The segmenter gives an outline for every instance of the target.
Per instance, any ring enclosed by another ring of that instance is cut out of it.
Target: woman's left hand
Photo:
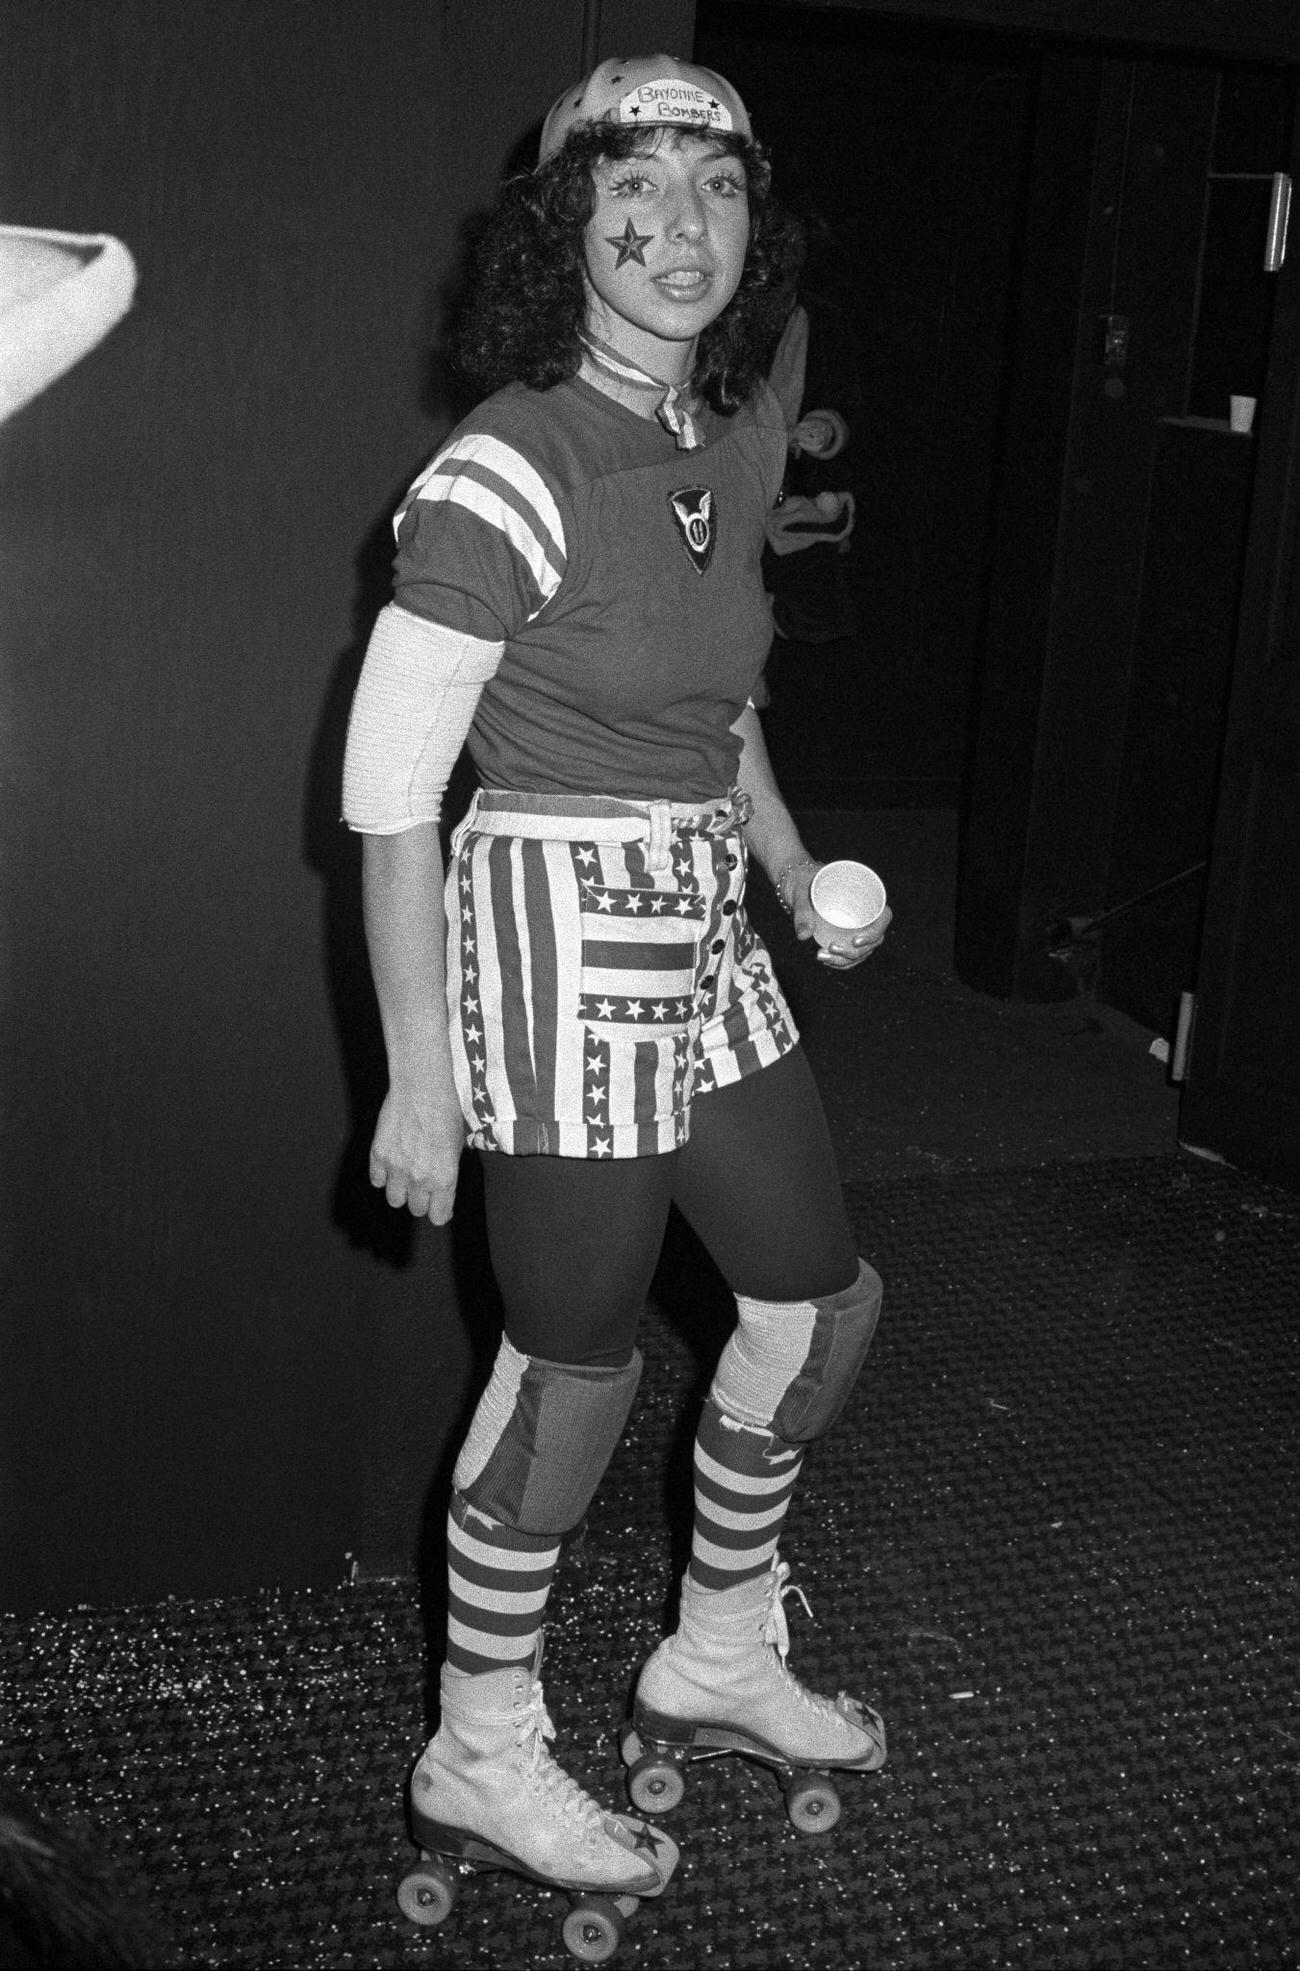
[[[892,921],[892,912],[887,904],[879,919],[862,932],[848,933],[828,947],[817,949],[817,961],[830,969],[845,971],[856,968],[878,949]],[[820,864],[812,864],[796,871],[789,879],[790,911],[796,937],[803,942],[814,938],[817,918],[810,896],[811,883]]]

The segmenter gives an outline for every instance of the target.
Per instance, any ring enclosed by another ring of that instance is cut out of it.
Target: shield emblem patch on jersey
[[[681,539],[693,564],[702,576],[711,561],[716,538],[713,490],[701,487],[689,487],[669,494],[668,499]]]

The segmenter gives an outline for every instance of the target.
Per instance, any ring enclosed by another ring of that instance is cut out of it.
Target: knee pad
[[[741,1423],[766,1430],[792,1444],[806,1443],[826,1432],[838,1417],[858,1376],[877,1325],[883,1290],[879,1275],[863,1260],[855,1283],[833,1295],[791,1303],[766,1302],[737,1295],[738,1322],[719,1362],[710,1394],[721,1409]]]
[[[580,1523],[624,1429],[641,1375],[642,1357],[637,1350],[623,1367],[557,1363],[520,1353],[503,1337],[491,1379],[480,1400],[454,1472],[453,1485],[468,1502],[496,1520],[527,1534],[560,1538]]]

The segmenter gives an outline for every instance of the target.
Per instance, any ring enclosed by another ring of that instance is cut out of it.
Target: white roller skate
[[[518,1666],[480,1675],[442,1669],[442,1725],[415,1767],[410,1788],[410,1825],[422,1862],[399,1884],[398,1903],[404,1915],[423,1927],[436,1927],[452,1912],[462,1878],[476,1871],[501,1870],[567,1893],[572,1906],[562,1928],[567,1949],[585,1963],[603,1963],[616,1952],[626,1921],[641,1899],[661,1894],[679,1858],[676,1844],[638,1819],[606,1812],[555,1762],[545,1743],[555,1735],[534,1669]]]
[[[886,1757],[884,1724],[877,1713],[842,1692],[834,1701],[804,1689],[787,1667],[789,1640],[783,1600],[788,1588],[789,1566],[775,1561],[768,1573],[724,1590],[700,1589],[687,1574],[683,1584],[679,1627],[648,1660],[639,1676],[631,1724],[621,1740],[630,1798],[641,1813],[669,1812],[684,1795],[687,1768],[694,1759],[738,1753],[774,1768],[781,1782],[790,1821],[801,1833],[826,1832],[840,1819],[841,1805],[831,1772],[874,1770]]]

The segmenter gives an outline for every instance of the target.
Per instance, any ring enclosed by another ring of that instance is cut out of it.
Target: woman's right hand
[[[449,1222],[453,1211],[460,1157],[465,1139],[465,1124],[454,1088],[443,1086],[415,1091],[391,1086],[382,1106],[370,1152],[369,1169],[371,1185],[384,1190],[388,1203],[396,1208],[406,1207],[416,1218],[427,1217],[435,1226]]]

